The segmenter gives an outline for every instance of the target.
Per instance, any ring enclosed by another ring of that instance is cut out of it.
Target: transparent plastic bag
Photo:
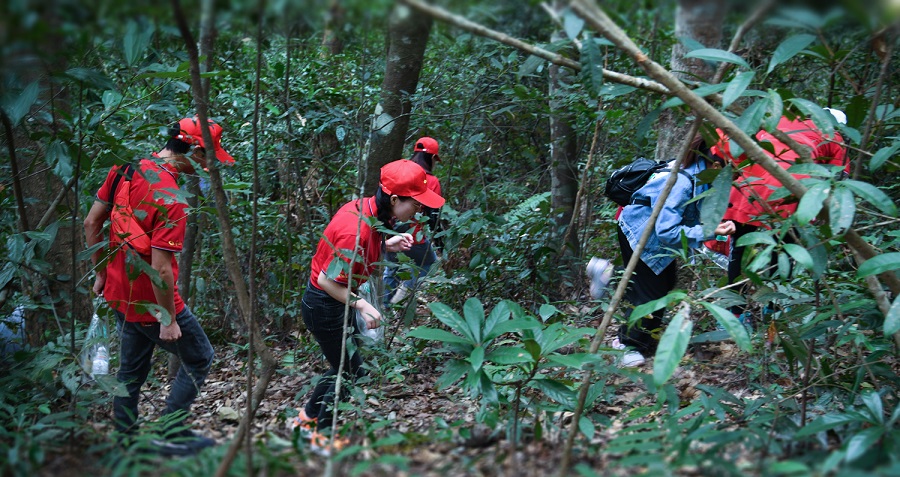
[[[102,375],[109,375],[110,345],[108,331],[107,317],[105,312],[102,308],[104,304],[102,297],[96,297],[93,302],[94,313],[85,338],[81,354],[82,367],[84,372],[93,378]]]
[[[358,291],[358,295],[363,299],[370,303],[385,317],[381,299],[381,294],[378,292],[379,288],[379,283],[372,283],[380,280],[374,277],[362,285],[361,285]],[[368,339],[362,340],[364,344],[369,344],[369,340],[374,343],[381,343],[384,339],[384,318],[381,324],[377,328],[371,329],[367,328],[366,321],[359,310],[356,310],[356,322],[361,336]]]

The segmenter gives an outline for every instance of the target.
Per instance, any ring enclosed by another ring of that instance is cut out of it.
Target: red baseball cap
[[[186,118],[179,121],[178,126],[180,130],[178,134],[174,137],[189,144],[197,145],[206,148],[204,144],[198,117]],[[234,158],[223,149],[221,145],[222,127],[211,120],[208,120],[210,131],[214,144],[215,157],[222,163],[231,164],[235,162]]]
[[[435,209],[439,208],[445,203],[445,199],[427,187],[427,177],[424,169],[419,165],[409,160],[401,159],[387,164],[381,168],[380,178],[381,182],[380,187],[386,194],[410,197],[430,208]]]
[[[422,151],[433,155],[436,160],[440,161],[440,157],[438,155],[439,150],[439,146],[438,142],[434,139],[430,137],[422,137],[415,142],[414,152]]]

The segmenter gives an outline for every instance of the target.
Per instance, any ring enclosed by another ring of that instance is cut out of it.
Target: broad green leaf
[[[469,363],[458,359],[452,359],[445,364],[442,374],[435,383],[435,385],[438,390],[442,390],[458,381],[465,376],[469,374],[471,367]]]
[[[755,73],[752,71],[748,71],[737,74],[733,80],[729,82],[722,96],[722,108],[726,109],[736,100],[741,96],[753,80]]]
[[[829,195],[831,190],[831,183],[828,181],[820,181],[807,189],[800,201],[797,210],[793,217],[798,225],[804,225],[808,223],[816,217],[824,206],[825,202]]]
[[[771,261],[771,256],[775,248],[775,245],[767,245],[764,249],[760,251],[757,255],[747,266],[747,270],[753,272],[757,272],[769,266]]]
[[[683,300],[686,296],[685,292],[674,291],[676,292],[671,292],[665,296],[640,305],[634,308],[628,320],[629,324],[633,324],[638,320],[656,311],[664,308],[673,303]]]
[[[440,302],[436,302],[428,305],[435,317],[451,329],[461,333],[464,337],[468,339],[470,344],[477,344],[477,341],[470,332],[466,323],[457,313],[448,306]]]
[[[563,22],[564,29],[569,39],[576,40],[583,29],[585,21],[570,9],[566,9],[564,15]]]
[[[798,438],[809,436],[821,432],[830,430],[843,425],[852,423],[856,421],[855,417],[844,414],[826,414],[802,427],[794,436]]]
[[[484,340],[489,340],[506,333],[530,329],[540,328],[541,324],[536,320],[532,318],[519,318],[503,321],[502,321],[493,328],[491,335],[486,336]]]
[[[685,315],[689,315],[689,307],[685,307],[679,311],[668,325],[659,342],[654,361],[653,378],[656,386],[662,386],[671,377],[684,355],[690,340],[693,322]]]
[[[751,351],[751,343],[749,335],[746,328],[731,311],[712,303],[703,302],[702,306],[708,310],[725,329],[734,340],[736,345],[742,350],[746,352]]]
[[[497,336],[493,332],[496,325],[502,321],[509,320],[511,313],[508,302],[507,300],[502,300],[494,307],[486,319],[484,325],[484,340],[488,341]]]
[[[588,85],[592,97],[599,96],[604,83],[603,70],[603,56],[592,34],[588,33],[583,43],[580,60],[582,67],[581,75],[583,84]]]
[[[468,329],[468,333],[473,338],[473,342],[480,344],[482,339],[482,330],[485,319],[484,309],[482,303],[477,298],[470,298],[464,303],[463,312],[465,317],[466,325]]]
[[[880,148],[873,156],[870,161],[869,168],[873,172],[879,169],[884,163],[895,155],[898,149],[900,149],[900,143],[895,143],[891,146]]]
[[[744,59],[737,55],[724,50],[708,48],[694,50],[685,55],[685,58],[697,58],[710,61],[731,63],[750,69],[749,64]]]
[[[49,167],[53,167],[54,173],[64,181],[68,181],[72,177],[73,171],[73,167],[69,151],[65,144],[60,140],[55,140],[48,147],[45,158]]]
[[[832,115],[817,104],[808,100],[800,98],[791,98],[789,101],[808,117],[810,117],[821,132],[828,136],[834,135],[834,126],[835,120]]]
[[[523,348],[519,347],[504,346],[495,348],[488,353],[484,358],[485,361],[501,365],[514,365],[524,363],[532,363],[534,362],[533,358],[529,352]]]
[[[593,423],[590,419],[585,416],[581,416],[579,420],[579,431],[583,433],[588,440],[592,439],[595,433],[596,429]]]
[[[20,94],[3,107],[8,117],[13,128],[17,127],[21,121],[29,112],[34,104],[37,100],[40,90],[38,82],[33,82],[24,88]]]
[[[892,337],[895,333],[900,332],[900,296],[895,298],[895,299],[885,318],[883,328],[885,337]],[[2,284],[4,280],[0,280],[0,284]],[[899,405],[896,409],[900,409]]]
[[[802,174],[814,177],[825,178],[829,179],[835,177],[835,173],[832,169],[821,164],[813,163],[797,163],[788,168],[788,172],[792,174]]]
[[[894,218],[897,214],[897,208],[891,198],[878,188],[868,183],[849,179],[837,183],[837,187],[844,187],[848,188],[857,196],[866,201],[886,214]]]
[[[879,441],[884,433],[883,427],[871,427],[861,431],[852,437],[846,444],[846,461],[851,462],[857,459],[863,455],[874,445]]]
[[[574,369],[586,369],[585,367],[589,365],[593,365],[599,362],[603,359],[600,355],[588,353],[576,353],[563,355],[557,353],[553,353],[546,357],[548,361],[554,365],[563,366]]]
[[[541,391],[543,395],[563,405],[571,405],[574,400],[575,394],[570,388],[555,380],[547,378],[536,378],[528,383],[528,387]]]
[[[770,233],[760,232],[753,232],[743,236],[737,240],[736,245],[742,247],[759,244],[774,245],[777,243],[773,238]]]
[[[766,74],[770,74],[775,67],[791,59],[799,53],[815,40],[816,36],[808,34],[797,34],[785,39],[775,50],[769,63]]]
[[[542,304],[539,310],[539,314],[543,322],[545,322],[554,315],[560,312],[558,308],[552,305],[548,304]]]
[[[756,101],[752,104],[742,113],[740,117],[735,120],[735,124],[743,131],[753,137],[759,130],[767,109],[768,103],[768,99],[764,99]],[[737,144],[732,142],[730,146],[733,157],[739,156],[743,150],[738,147],[736,149]]]
[[[815,265],[809,252],[802,246],[795,244],[784,244],[784,248],[788,255],[792,258],[802,267],[812,272],[815,266]]]
[[[884,410],[881,396],[876,392],[870,390],[868,391],[863,391],[861,395],[861,399],[869,412],[872,421],[884,425]]]
[[[831,229],[833,234],[840,236],[849,229],[853,222],[856,208],[854,196],[851,191],[845,188],[835,188],[830,203],[829,212]]]
[[[727,210],[731,188],[732,167],[730,163],[721,170],[713,181],[711,187],[706,196],[701,204],[701,221],[704,236],[712,236]]]
[[[716,84],[705,84],[693,89],[693,92],[700,97],[705,97],[709,95],[721,92],[729,85],[726,83],[720,83]],[[661,109],[665,109],[675,107],[684,104],[683,100],[676,96],[665,101],[661,107]]]
[[[797,474],[798,475],[810,475],[810,468],[804,463],[796,461],[781,461],[779,462],[775,462],[770,465],[768,469],[767,475],[771,475],[776,476]]]
[[[2,289],[11,281],[15,274],[17,267],[13,262],[6,262],[3,267],[0,271],[0,289]]]
[[[111,80],[105,75],[98,71],[93,69],[79,67],[67,70],[65,74],[71,78],[83,82],[87,85],[102,90],[117,90],[118,88],[117,84]]]
[[[484,362],[485,354],[485,349],[481,346],[476,346],[471,353],[468,359],[474,371],[480,371]]]
[[[140,26],[133,20],[128,23],[126,28],[126,32],[123,38],[123,51],[127,64],[132,66],[144,56],[144,52],[148,46],[153,33],[152,25]]]
[[[857,277],[862,278],[872,275],[880,274],[886,272],[900,269],[900,252],[892,252],[878,255],[869,259],[862,263],[857,272]]]
[[[767,117],[762,126],[765,130],[770,131],[776,128],[778,123],[783,115],[783,101],[781,95],[776,90],[768,89]]]
[[[421,327],[412,330],[407,333],[407,336],[432,341],[437,341],[447,343],[453,343],[471,345],[472,343],[468,340],[445,330],[425,327]]]

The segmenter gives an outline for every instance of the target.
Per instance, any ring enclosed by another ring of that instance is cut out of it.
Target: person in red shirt
[[[193,433],[182,425],[208,374],[214,357],[212,347],[204,331],[177,291],[178,264],[175,254],[182,250],[186,223],[186,204],[173,192],[179,189],[177,182],[179,174],[195,172],[195,163],[206,168],[206,155],[199,122],[196,117],[183,119],[169,128],[169,140],[161,151],[133,166],[116,166],[109,171],[84,222],[87,248],[105,240],[103,224],[129,205],[135,228],[150,238],[148,251],[128,240],[137,238],[110,237],[110,247],[93,253],[92,262],[97,268],[93,291],[105,298],[117,318],[121,358],[117,379],[125,385],[127,396],[116,396],[113,401],[114,421],[118,431],[129,434],[136,431],[140,390],[150,371],[154,348],[158,346],[179,357],[182,363],[167,398],[164,414],[177,413],[163,439],[156,442],[160,453],[172,455],[188,455],[214,444],[213,440]],[[225,163],[233,163],[234,159],[221,147],[222,128],[210,120],[216,158]],[[116,197],[127,199],[128,204],[114,203]],[[108,251],[104,267],[104,251]],[[146,269],[153,269],[152,278]]]
[[[411,259],[414,266],[409,279],[401,281],[398,275],[400,267],[395,253],[387,253],[386,261],[390,263],[385,268],[384,276],[385,290],[385,306],[391,303],[399,303],[415,290],[418,280],[427,275],[436,261],[437,256],[432,244],[433,240],[426,231],[422,224],[416,224],[412,232],[414,243],[411,249],[402,253]],[[422,137],[416,141],[413,155],[409,158],[425,170],[429,189],[440,195],[442,194],[440,181],[432,173],[435,161],[440,161],[438,141],[430,137]],[[439,209],[423,207],[423,215],[428,216],[428,227],[432,236],[437,233],[439,222]],[[409,224],[397,225],[397,231],[405,231],[411,228]],[[434,243],[440,243],[435,238]]]
[[[729,160],[735,165],[737,177],[730,194],[728,208],[723,219],[734,221],[737,229],[732,238],[733,245],[743,236],[768,225],[763,222],[765,217],[777,219],[790,217],[796,210],[799,203],[795,200],[768,200],[773,192],[782,188],[782,184],[758,164],[746,162],[747,157],[743,154],[736,158],[730,152],[728,137],[719,129],[720,140],[711,149],[713,153]],[[850,170],[843,139],[837,131],[830,137],[822,133],[812,120],[790,119],[782,116],[777,125],[777,129],[808,149],[813,163],[843,167],[844,173]],[[766,153],[786,170],[799,161],[799,154],[768,131],[762,130],[755,136],[760,143],[770,143],[765,146]],[[729,258],[728,269],[728,283],[734,283],[742,273],[741,268],[745,247],[734,245]],[[735,306],[730,310],[743,321],[747,322],[748,316],[745,306]],[[846,117],[842,111],[828,109],[838,123],[846,123]],[[793,173],[794,178],[802,179],[810,176]]]
[[[317,383],[305,407],[299,411],[295,424],[305,436],[310,438],[312,451],[327,455],[347,443],[341,439],[335,439],[331,448],[325,433],[331,428],[336,387],[336,377],[343,361],[344,375],[351,379],[362,376],[362,359],[358,353],[347,354],[344,344],[344,329],[356,334],[356,320],[351,314],[354,310],[360,312],[370,330],[380,326],[383,317],[374,305],[358,295],[358,289],[375,270],[383,249],[389,252],[401,252],[409,249],[414,242],[411,234],[393,232],[393,224],[408,221],[424,207],[439,208],[444,204],[444,199],[429,188],[427,175],[422,167],[410,160],[398,160],[385,165],[380,171],[380,187],[374,196],[354,200],[341,207],[324,230],[311,263],[311,275],[302,299],[302,313],[305,324],[320,346],[330,367]],[[348,396],[342,391],[341,400]]]

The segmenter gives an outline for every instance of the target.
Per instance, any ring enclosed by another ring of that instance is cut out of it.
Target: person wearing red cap
[[[186,205],[175,192],[179,189],[177,180],[180,173],[194,174],[196,166],[206,168],[206,158],[211,151],[205,148],[197,119],[186,118],[171,126],[168,131],[169,139],[162,150],[151,155],[157,160],[145,159],[134,165],[115,166],[109,171],[84,222],[87,248],[104,241],[103,224],[112,219],[109,249],[99,249],[90,257],[97,268],[93,292],[103,296],[115,313],[120,340],[120,367],[116,378],[125,385],[127,396],[116,396],[113,401],[114,420],[117,431],[130,434],[136,431],[140,390],[150,371],[154,348],[158,346],[179,357],[182,363],[167,398],[164,414],[176,414],[164,436],[156,442],[160,453],[171,455],[189,455],[216,443],[211,439],[197,435],[184,427],[183,423],[209,372],[214,356],[212,347],[203,329],[178,293],[178,264],[175,254],[182,250],[186,223]],[[222,127],[210,121],[215,156],[223,163],[233,163],[234,159],[220,146]],[[127,236],[121,236],[116,230],[116,220],[133,224]],[[152,268],[154,277],[144,271]],[[134,266],[142,260],[141,268]]]
[[[394,224],[411,220],[423,207],[438,208],[444,204],[444,199],[429,188],[427,176],[423,168],[410,160],[398,160],[385,165],[380,171],[380,187],[374,196],[351,201],[340,208],[326,227],[312,260],[310,279],[303,296],[301,310],[305,324],[320,346],[331,368],[318,381],[308,401],[295,420],[296,426],[304,436],[310,438],[312,451],[326,455],[346,444],[344,439],[334,439],[332,447],[326,434],[331,429],[337,376],[343,358],[345,377],[355,379],[363,374],[361,357],[358,352],[342,354],[344,330],[352,334],[358,333],[357,322],[350,313],[359,312],[369,329],[380,327],[383,317],[374,305],[358,295],[358,289],[375,270],[383,249],[390,252],[407,251],[413,243],[412,234],[392,231]],[[346,387],[342,387],[341,400],[347,399]]]
[[[385,268],[384,276],[385,290],[385,306],[392,303],[398,303],[415,291],[418,280],[427,275],[436,261],[437,257],[430,238],[421,224],[417,224],[413,229],[414,244],[409,250],[401,253],[409,257],[414,266],[410,278],[402,282],[398,276],[399,267],[396,253],[388,253],[386,258],[389,263]],[[430,137],[422,137],[416,141],[413,154],[410,160],[421,166],[425,170],[429,189],[440,195],[442,191],[438,178],[432,174],[433,166],[435,161],[440,161],[438,141]],[[422,214],[427,216],[432,238],[437,233],[439,222],[439,209],[435,208],[425,207]],[[405,231],[410,228],[410,224],[398,225],[397,230]]]

